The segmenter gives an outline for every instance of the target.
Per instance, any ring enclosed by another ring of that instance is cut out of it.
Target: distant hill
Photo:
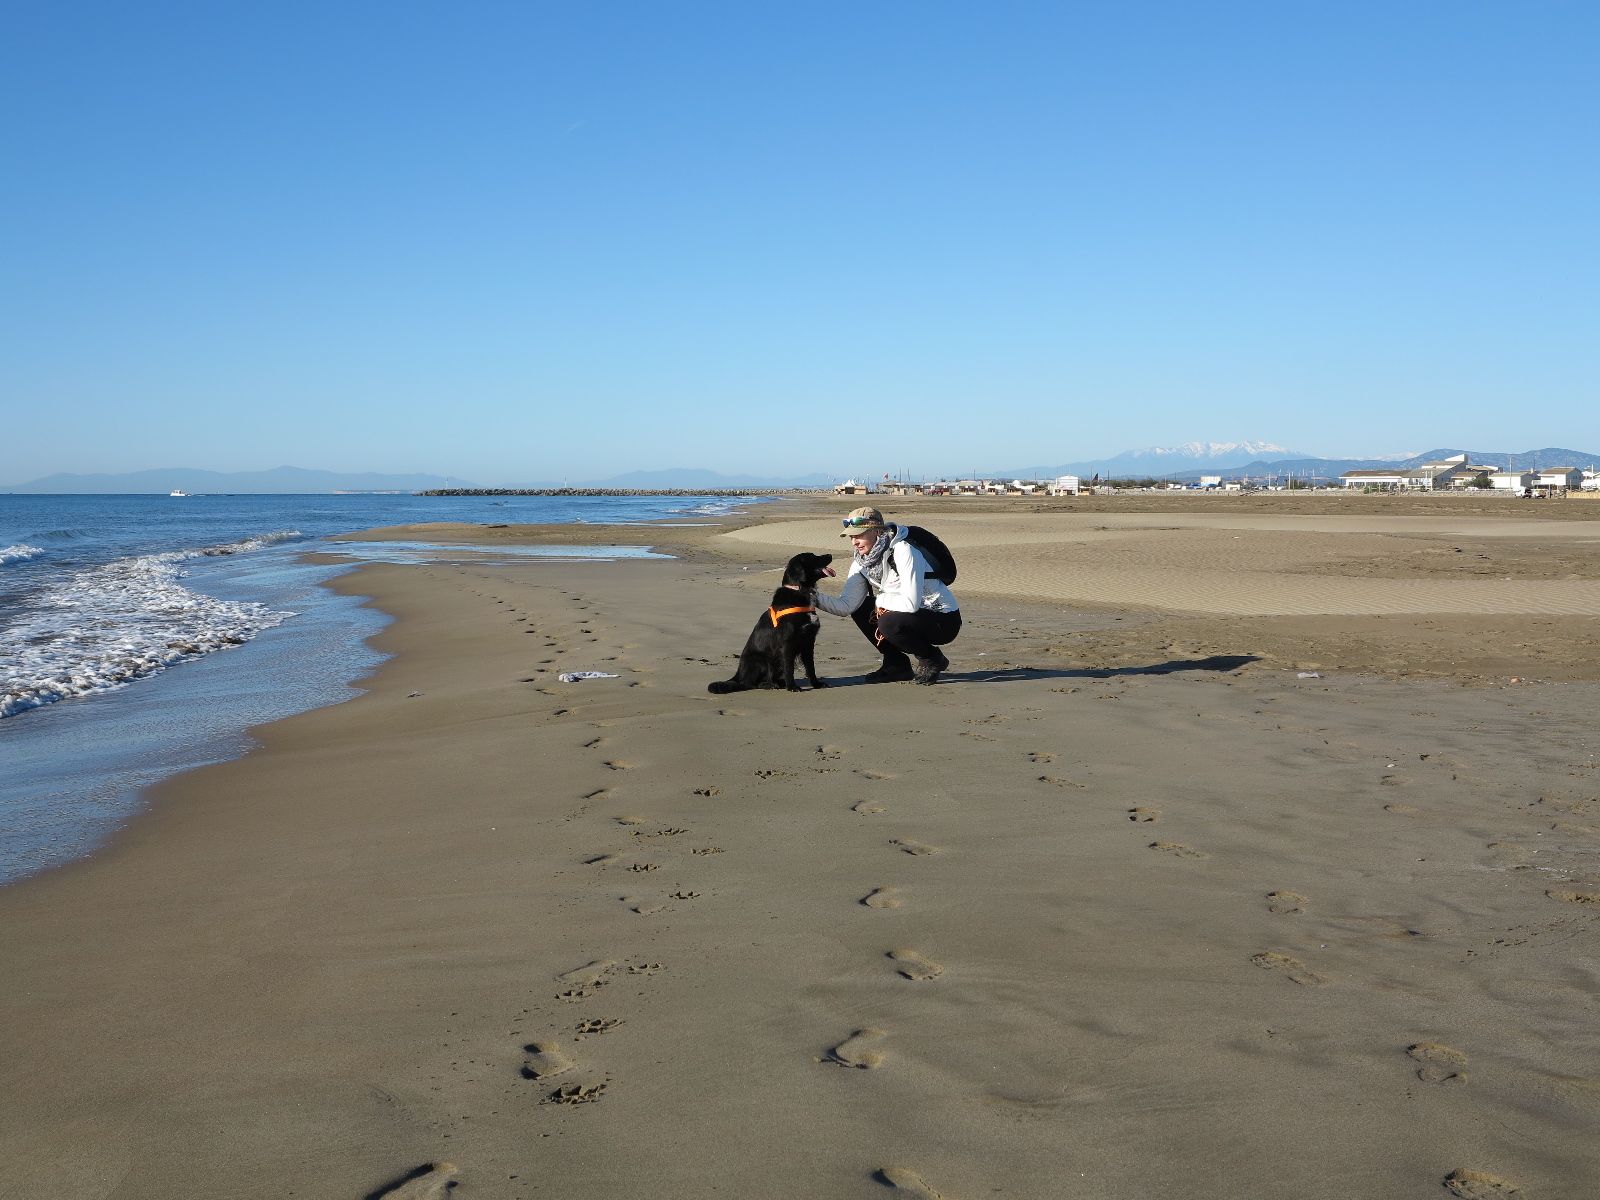
[[[195,494],[324,494],[340,491],[409,491],[452,486],[474,486],[466,481],[425,474],[344,473],[284,466],[266,471],[225,473],[191,468],[169,468],[117,474],[55,474],[23,484],[0,487],[0,492],[19,494],[165,494],[176,488]]]
[[[1194,470],[1162,476],[1180,482],[1197,482],[1202,474],[1221,474],[1229,478],[1294,475],[1298,477],[1334,480],[1348,470],[1407,469],[1465,453],[1472,465],[1489,465],[1516,470],[1537,470],[1562,466],[1588,467],[1592,464],[1600,464],[1600,454],[1550,447],[1521,453],[1440,448],[1400,461],[1376,459],[1334,459],[1302,458],[1271,461],[1257,460],[1231,470]]]
[[[989,473],[989,477],[998,478],[1026,477],[1049,478],[1069,474],[1087,477],[1097,474],[1106,477],[1176,476],[1176,472],[1202,470],[1206,473],[1214,473],[1219,469],[1237,468],[1272,454],[1300,458],[1300,453],[1272,443],[1256,441],[1241,441],[1224,443],[1192,442],[1173,447],[1152,447],[1127,451],[1109,458],[1045,466],[1033,466]]]
[[[719,490],[750,488],[828,488],[835,482],[834,477],[820,473],[791,478],[749,475],[725,475],[708,470],[679,468],[653,471],[634,471],[602,480],[588,480],[571,486],[634,489],[689,489],[702,488]]]

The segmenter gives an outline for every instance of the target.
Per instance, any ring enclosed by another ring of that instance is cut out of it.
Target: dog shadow
[[[1262,655],[1213,655],[1205,658],[1172,660],[1160,663],[1114,668],[1057,669],[1022,667],[942,673],[940,682],[999,683],[1046,679],[1104,679],[1123,676],[1163,675],[1186,671],[1231,672],[1251,663],[1262,661]],[[854,686],[864,678],[856,677],[851,680],[835,682],[835,686]]]

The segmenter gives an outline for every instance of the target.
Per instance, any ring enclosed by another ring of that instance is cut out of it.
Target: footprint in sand
[[[1057,757],[1054,753],[1044,752],[1030,752],[1027,756],[1030,761],[1036,763],[1045,764],[1052,763]]]
[[[942,975],[944,968],[939,964],[933,962],[915,950],[892,950],[886,955],[897,963],[899,972],[909,979],[922,981],[934,979]]]
[[[1525,863],[1529,853],[1526,847],[1520,844],[1507,842],[1488,843],[1486,848],[1490,853],[1491,865],[1501,868],[1515,867]]]
[[[616,964],[616,960],[603,959],[605,960],[595,960],[582,967],[574,969],[556,976],[557,981],[577,986],[585,986],[599,983],[604,975]]]
[[[1086,785],[1067,778],[1050,775],[1043,775],[1038,777],[1038,781],[1047,783],[1062,787],[1085,788]]]
[[[863,1069],[874,1069],[885,1061],[885,1055],[870,1048],[878,1041],[887,1035],[884,1030],[873,1028],[864,1028],[854,1032],[850,1037],[830,1050],[828,1061],[838,1065]]]
[[[894,894],[898,892],[899,888],[890,886],[876,888],[859,902],[866,906],[886,909],[900,907],[901,901]]]
[[[1147,807],[1136,807],[1128,810],[1128,820],[1139,823],[1153,823],[1160,820],[1163,814],[1161,810]]]
[[[603,1082],[595,1085],[572,1084],[561,1087],[552,1092],[542,1103],[548,1103],[566,1105],[575,1105],[596,1102],[602,1099],[607,1084]]]
[[[976,740],[988,742],[994,742],[998,739],[971,731],[966,731],[960,735]]]
[[[1277,914],[1302,914],[1307,910],[1302,906],[1308,902],[1308,897],[1292,891],[1275,891],[1265,894],[1269,902],[1268,911]]]
[[[1181,858],[1191,858],[1195,859],[1209,857],[1207,853],[1192,848],[1184,844],[1159,840],[1150,843],[1148,848],[1156,849]]]
[[[708,797],[713,797],[720,794],[721,788],[712,786],[693,789],[693,794]]]
[[[862,800],[852,807],[852,811],[867,814],[880,814],[886,811],[885,807],[879,805],[867,800]]]
[[[614,818],[617,823],[625,825],[636,825],[648,823],[649,819],[641,816],[619,816]]]
[[[1380,781],[1382,785],[1391,786],[1400,786],[1411,782],[1411,777],[1403,774],[1387,774],[1382,777]]]
[[[596,748],[606,743],[608,739],[602,736],[593,739],[583,744],[583,748]]]
[[[896,1166],[882,1168],[877,1174],[883,1182],[899,1190],[906,1190],[915,1196],[940,1200],[949,1200],[933,1188],[916,1171],[909,1168]]]
[[[381,1194],[380,1200],[443,1200],[448,1194],[452,1182],[457,1178],[458,1170],[454,1165],[446,1162],[433,1163],[425,1173],[412,1178]]]
[[[1451,1194],[1464,1200],[1501,1200],[1505,1197],[1521,1194],[1520,1189],[1509,1182],[1483,1172],[1461,1167],[1453,1172],[1442,1181]]]
[[[577,1035],[581,1037],[592,1034],[601,1034],[612,1031],[624,1022],[620,1019],[588,1019],[581,1022],[575,1027]]]
[[[730,717],[743,717],[747,715],[744,711],[724,709],[719,711],[719,716]]]
[[[665,969],[664,964],[656,963],[644,963],[646,964],[630,965],[627,972],[631,975],[652,975]]]
[[[905,852],[914,855],[929,855],[939,853],[939,848],[907,839],[900,839],[890,839],[890,844],[899,846]]]
[[[605,866],[613,864],[620,861],[620,856],[616,854],[605,854],[584,860],[586,865],[594,865]]]
[[[637,764],[632,763],[619,760],[608,760],[602,764],[613,771],[619,771],[633,769]]]
[[[1420,1042],[1407,1048],[1406,1055],[1422,1064],[1416,1072],[1418,1078],[1426,1082],[1448,1085],[1462,1085],[1468,1082],[1467,1073],[1455,1069],[1468,1064],[1468,1057],[1462,1052],[1440,1044]]]
[[[1327,984],[1329,980],[1314,973],[1298,960],[1291,957],[1271,952],[1262,952],[1252,956],[1250,961],[1259,967],[1283,974],[1294,983],[1306,986],[1318,986]]]
[[[644,901],[637,897],[631,896],[624,896],[619,899],[630,906],[631,911],[641,915],[652,915],[668,908],[664,903]]]
[[[893,778],[893,774],[871,770],[857,770],[856,773],[864,778],[876,780],[883,780]]]
[[[1384,804],[1385,811],[1396,814],[1424,819],[1432,819],[1421,810],[1409,805],[1397,803]]]
[[[818,756],[824,759],[833,760],[837,759],[849,751],[845,748],[829,745],[822,745],[817,747],[817,751]]]
[[[529,1078],[540,1079],[556,1076],[576,1068],[578,1064],[565,1056],[560,1050],[558,1042],[534,1042],[528,1048],[530,1053],[523,1067],[524,1075]]]
[[[1547,890],[1546,895],[1550,898],[1565,902],[1587,905],[1600,905],[1600,893],[1559,890]]]

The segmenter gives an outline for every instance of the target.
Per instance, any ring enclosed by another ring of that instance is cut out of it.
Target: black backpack
[[[957,577],[957,567],[951,551],[938,537],[926,529],[915,526],[905,526],[906,540],[921,553],[928,565],[927,575],[946,585],[952,584]]]

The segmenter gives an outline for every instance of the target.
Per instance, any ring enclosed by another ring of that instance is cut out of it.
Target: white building
[[[1584,472],[1580,469],[1571,467],[1558,467],[1539,471],[1534,485],[1536,489],[1549,491],[1579,489],[1582,485]]]
[[[1497,471],[1490,473],[1489,478],[1492,488],[1499,490],[1508,490],[1520,492],[1532,487],[1537,477],[1537,473],[1529,471]]]
[[[1076,495],[1080,493],[1081,482],[1079,477],[1074,475],[1064,475],[1054,480],[1048,487],[1049,495]]]
[[[1478,475],[1484,468],[1468,466],[1465,453],[1408,469],[1354,470],[1343,473],[1340,478],[1344,487],[1390,487],[1402,489],[1442,489],[1450,487],[1459,479],[1464,482]]]

